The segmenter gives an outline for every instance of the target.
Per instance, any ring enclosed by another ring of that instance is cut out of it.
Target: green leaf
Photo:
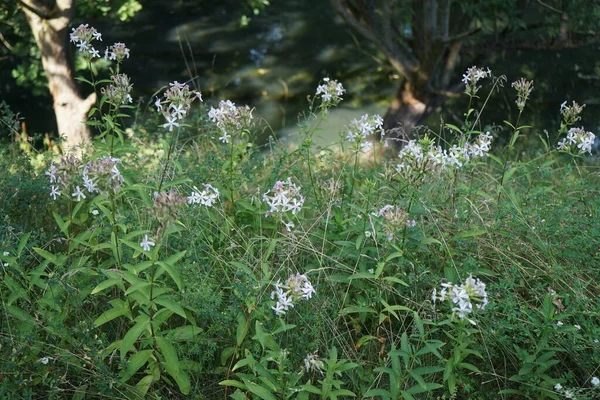
[[[168,272],[167,273],[175,283],[180,291],[183,290],[183,284],[179,275],[175,270],[175,268],[171,265],[162,261],[158,261],[157,263],[160,267],[157,271],[157,275],[159,275],[164,271]]]
[[[106,311],[97,318],[93,323],[96,328],[114,319],[129,313],[129,309],[124,306],[122,307],[118,307],[112,308]]]
[[[171,343],[171,342],[163,337],[157,336],[155,339],[159,349],[165,360],[164,365],[166,371],[176,382],[180,391],[184,394],[189,394],[191,390],[191,384],[190,379],[186,372],[181,369],[175,347]]]
[[[136,318],[137,322],[125,335],[121,344],[120,353],[122,361],[128,352],[135,349],[134,345],[137,340],[141,334],[145,331],[150,329],[150,321],[147,315],[141,315]]]
[[[17,258],[20,258],[25,247],[30,237],[31,233],[26,233],[22,235],[20,239],[17,251]]]
[[[154,299],[154,302],[168,309],[178,315],[187,320],[187,316],[182,306],[170,299],[165,297],[159,297]]]
[[[237,346],[239,347],[241,345],[245,338],[248,332],[249,328],[249,324],[243,313],[239,313],[237,317],[236,341]]]
[[[119,284],[121,284],[120,286],[122,286],[122,281],[123,283],[122,279],[107,279],[99,284],[93,289],[91,293],[92,295],[100,292],[103,290]]]
[[[138,372],[138,370],[144,366],[148,361],[152,355],[153,351],[151,350],[143,350],[136,353],[130,357],[127,361],[127,367],[123,372],[121,378],[121,382],[125,382]]]
[[[472,230],[468,231],[462,232],[453,237],[453,240],[464,238],[466,238],[483,235],[484,234],[488,232],[485,230]]]
[[[377,312],[373,307],[363,306],[350,306],[343,309],[339,312],[339,315],[342,316],[355,313],[368,313],[377,314]]]
[[[445,124],[445,127],[449,128],[453,130],[462,135],[463,134],[462,130],[455,125],[451,124]]]
[[[245,379],[243,379],[243,380],[246,385],[248,390],[263,400],[277,400],[277,398],[266,388],[257,384],[251,382]]]
[[[247,390],[247,388],[245,384],[239,381],[235,380],[226,380],[219,382],[219,385],[224,386],[229,386],[239,388],[245,390]]]

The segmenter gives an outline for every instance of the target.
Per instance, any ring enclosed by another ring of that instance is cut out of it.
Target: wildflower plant
[[[316,90],[316,96],[320,98],[321,102],[320,107],[325,110],[331,107],[335,107],[342,101],[345,90],[342,84],[335,80],[330,79],[329,77],[325,77],[322,81],[323,83],[318,86]]]
[[[460,319],[468,319],[469,314],[476,310],[483,310],[488,303],[488,296],[486,290],[486,285],[479,279],[469,276],[462,285],[458,285],[450,283],[442,283],[442,289],[438,292],[435,288],[432,295],[433,303],[448,301],[452,304],[452,314]],[[474,320],[468,320],[473,324],[475,324]]]

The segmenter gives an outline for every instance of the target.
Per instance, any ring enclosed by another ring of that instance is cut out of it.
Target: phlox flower
[[[336,106],[342,100],[342,96],[345,91],[341,83],[336,80],[332,80],[327,77],[323,79],[323,84],[319,85],[316,91],[316,95],[321,97],[322,103],[322,107]]]
[[[143,238],[142,242],[139,243],[140,247],[145,251],[150,251],[151,247],[154,247],[156,243],[149,239],[147,234],[145,234]]]
[[[72,192],[72,197],[76,197],[76,201],[81,201],[81,200],[86,198],[86,196],[82,191],[80,187],[81,186],[76,186],[75,192],[73,194]]]
[[[487,77],[491,77],[491,69],[484,70],[483,68],[479,68],[475,66],[471,66],[466,72],[463,76],[462,82],[464,83],[466,88],[465,93],[470,96],[475,96],[481,87],[476,85],[478,81]]]
[[[442,302],[448,300],[453,304],[452,311],[459,319],[465,319],[475,309],[483,310],[488,302],[488,296],[483,282],[478,279],[469,276],[462,285],[458,285],[450,283],[443,283],[441,292],[439,294],[435,288],[432,295],[432,301],[435,305],[438,300]]]
[[[307,300],[311,298],[313,294],[317,293],[305,274],[297,274],[289,277],[284,284],[279,281],[275,284],[275,290],[271,292],[270,296],[272,300],[277,300],[276,305],[272,308],[277,315],[284,315],[286,311],[290,308],[294,307],[294,301]]]
[[[129,58],[130,54],[130,49],[127,48],[124,43],[117,42],[111,46],[107,47],[105,51],[105,57],[103,58],[110,60],[114,60],[120,63],[126,58]]]
[[[86,59],[90,60],[96,57],[100,57],[99,52],[90,44],[94,40],[102,41],[101,35],[95,28],[91,27],[87,24],[80,24],[77,28],[73,28],[70,35],[70,42],[75,43],[79,51]]]
[[[232,136],[242,132],[244,129],[248,129],[252,124],[253,120],[252,111],[248,106],[235,106],[235,104],[229,100],[224,101],[220,101],[217,108],[213,107],[210,108],[208,115],[211,120],[217,127],[221,131],[222,135],[219,140],[224,143],[228,143]]]
[[[272,188],[263,194],[263,200],[269,205],[270,209],[264,216],[268,216],[274,213],[281,215],[290,210],[294,215],[300,211],[304,203],[304,198],[300,192],[301,187],[294,184],[289,177],[286,181],[277,181]]]
[[[199,204],[203,205],[207,207],[211,207],[219,198],[220,193],[219,193],[218,189],[209,184],[203,184],[205,190],[200,190],[195,186],[193,186],[193,190],[190,196],[187,197],[188,204]]]

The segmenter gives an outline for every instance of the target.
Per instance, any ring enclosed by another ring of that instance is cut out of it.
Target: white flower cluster
[[[450,300],[454,306],[451,310],[462,320],[475,309],[483,310],[488,302],[488,296],[485,289],[486,285],[478,279],[469,276],[461,286],[450,283],[443,283],[439,296],[435,288],[432,295],[432,300],[434,304],[438,301]]]
[[[357,151],[369,151],[373,143],[370,141],[366,138],[379,130],[381,132],[381,136],[384,136],[383,125],[383,118],[378,115],[370,116],[366,114],[359,119],[352,120],[350,124],[345,127],[346,135],[344,138],[355,145]]]
[[[475,96],[481,87],[476,85],[478,81],[487,77],[491,77],[492,73],[488,67],[487,71],[482,68],[478,68],[477,66],[471,66],[466,72],[463,76],[462,82],[466,85],[465,93],[470,96]]]
[[[268,216],[274,213],[278,213],[281,215],[288,211],[291,211],[293,215],[300,211],[304,203],[304,198],[300,192],[301,187],[296,185],[292,182],[290,177],[285,181],[277,181],[272,188],[263,194],[263,200],[269,205],[270,209],[264,216]]]
[[[120,159],[112,157],[102,157],[97,160],[91,161],[86,164],[82,170],[79,169],[81,162],[70,154],[69,156],[61,156],[58,164],[51,163],[49,170],[44,173],[49,177],[51,188],[50,196],[55,200],[64,192],[74,191],[71,195],[78,202],[87,197],[82,187],[90,194],[97,193],[107,194],[108,192],[117,193],[123,185],[124,179],[116,165],[120,164]],[[79,173],[82,179],[82,184],[78,184],[76,178]]]
[[[409,177],[413,173],[419,174],[452,168],[459,168],[467,164],[469,161],[478,157],[486,157],[491,148],[492,137],[490,133],[486,132],[485,134],[479,134],[475,140],[471,143],[467,142],[462,146],[454,145],[448,149],[444,149],[440,146],[436,146],[434,141],[426,137],[420,140],[410,140],[406,146],[402,148],[399,154],[400,163],[397,164],[396,171],[405,177]]]
[[[110,46],[105,50],[105,54],[104,58],[108,60],[114,60],[120,63],[126,58],[129,58],[130,54],[130,49],[127,48],[124,43],[118,42]]]
[[[158,111],[162,113],[167,122],[162,126],[168,128],[170,133],[174,127],[180,126],[179,120],[183,120],[191,108],[191,104],[196,98],[202,101],[202,97],[200,92],[191,90],[188,85],[174,81],[173,83],[169,83],[169,89],[167,89],[163,95],[163,100],[157,97],[154,104]]]
[[[250,127],[253,119],[252,110],[247,106],[235,106],[235,104],[229,100],[226,101],[220,101],[218,108],[211,107],[208,115],[212,122],[218,127],[222,134],[222,136],[218,139],[224,143],[229,143],[229,139],[231,139],[232,135],[240,132],[244,129]]]
[[[77,28],[73,28],[70,37],[70,42],[75,43],[79,51],[86,59],[90,60],[95,57],[100,57],[100,53],[93,47],[91,43],[93,40],[97,40],[102,41],[102,36],[95,28],[91,27],[87,24],[80,24]]]
[[[203,184],[205,190],[200,190],[195,186],[193,186],[194,191],[192,191],[191,195],[187,197],[188,204],[200,204],[207,207],[211,207],[219,198],[220,193],[219,193],[218,189],[209,184]]]
[[[345,91],[341,83],[336,80],[332,80],[327,77],[322,79],[324,83],[318,86],[316,91],[316,95],[321,97],[324,107],[333,106],[337,105],[342,100],[342,96]]]
[[[397,231],[406,227],[412,227],[416,226],[416,221],[408,219],[408,213],[398,206],[393,206],[388,204],[382,207],[377,213],[373,212],[372,215],[378,217],[384,217],[383,225],[388,241],[392,241]]]
[[[130,94],[133,86],[130,82],[129,76],[125,74],[117,74],[110,77],[113,82],[112,84],[105,88],[101,88],[101,93],[107,96],[107,101],[112,104],[116,106],[123,104],[132,103],[132,98]]]
[[[283,285],[279,280],[275,285],[275,290],[271,294],[271,299],[277,298],[276,306],[272,307],[276,315],[284,315],[288,309],[294,307],[294,301],[307,300],[311,298],[316,292],[306,275],[302,274],[297,274],[289,277]]]
[[[596,136],[592,132],[586,131],[581,127],[579,128],[570,128],[565,139],[559,142],[557,147],[559,150],[572,151],[577,151],[581,154],[587,152],[591,154],[592,146],[594,143]]]
[[[517,91],[517,98],[516,102],[518,109],[522,112],[530,95],[534,88],[533,81],[528,81],[524,79],[526,78],[521,78],[520,80],[513,82],[511,86]]]
[[[308,353],[304,360],[304,370],[309,373],[312,372],[317,372],[323,375],[325,367],[324,363],[320,358],[316,351],[313,353]]]
[[[567,105],[567,100],[561,104],[560,108],[560,112],[563,119],[565,125],[569,126],[574,124],[581,119],[580,115],[585,107],[585,104],[581,105],[573,101],[571,106]]]

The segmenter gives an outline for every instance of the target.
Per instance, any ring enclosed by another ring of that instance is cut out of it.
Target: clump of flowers
[[[462,82],[466,85],[465,93],[471,97],[474,97],[480,89],[482,87],[477,85],[478,81],[487,77],[491,77],[492,73],[490,69],[485,70],[476,66],[471,66],[466,72],[463,76]]]
[[[316,95],[321,97],[322,102],[321,107],[325,108],[333,106],[337,106],[342,100],[342,96],[345,91],[341,83],[336,80],[332,80],[327,77],[323,79],[323,83],[318,86],[316,91]]]
[[[125,58],[129,58],[130,54],[130,49],[127,48],[124,43],[118,42],[110,46],[105,50],[105,54],[104,58],[108,60],[113,60],[120,64]]]
[[[534,88],[533,81],[527,81],[522,77],[520,80],[513,82],[511,86],[517,91],[517,98],[516,103],[518,108],[520,112],[522,112],[530,95]]]
[[[235,106],[235,104],[229,100],[225,101],[220,101],[218,108],[211,107],[208,116],[221,132],[222,136],[218,139],[224,143],[228,143],[232,136],[250,127],[253,121],[252,110],[247,105],[243,106]]]
[[[162,113],[167,122],[163,126],[171,132],[174,127],[179,127],[180,125],[179,121],[183,120],[190,111],[192,102],[196,99],[202,100],[201,92],[191,90],[187,84],[181,83],[174,81],[173,83],[169,83],[169,87],[163,95],[163,99],[157,97],[154,104],[158,111]]]
[[[124,183],[124,179],[118,168],[118,166],[121,162],[120,158],[105,156],[93,161],[87,163],[81,173],[83,180],[83,186],[87,189],[89,193],[100,193],[104,194],[111,193],[115,194],[119,192]]]
[[[428,174],[446,170],[452,168],[461,168],[473,159],[487,156],[491,149],[492,135],[488,132],[478,135],[473,142],[466,141],[462,146],[454,145],[448,149],[444,149],[440,146],[435,144],[435,141],[427,136],[419,140],[410,140],[406,146],[401,149],[398,156],[400,161],[396,166],[396,171],[405,178],[411,180],[416,180],[421,179]]]
[[[437,301],[444,301],[449,300],[452,304],[453,316],[457,316],[461,319],[465,319],[474,309],[483,310],[488,303],[488,296],[486,290],[486,285],[478,279],[469,276],[462,285],[458,285],[450,283],[442,283],[442,290],[438,293],[435,288],[432,295],[432,300],[435,306]],[[470,320],[469,321],[474,324],[474,321]]]
[[[204,188],[202,191],[195,186],[193,186],[193,190],[190,196],[187,197],[188,204],[200,204],[207,207],[211,207],[219,198],[220,193],[219,193],[218,189],[209,184],[203,184]]]
[[[170,191],[162,192],[154,192],[153,209],[156,216],[160,221],[167,222],[177,218],[178,213],[182,207],[187,203],[186,198],[173,189],[168,190]]]
[[[591,154],[592,146],[595,140],[596,136],[592,132],[586,131],[581,127],[579,128],[570,128],[565,139],[559,142],[557,148],[561,150],[567,151],[572,153],[577,152],[580,154],[587,152]]]
[[[563,122],[566,126],[570,126],[574,124],[581,119],[580,113],[582,113],[583,109],[586,105],[580,105],[573,100],[572,105],[567,105],[567,100],[561,104],[560,111],[561,117],[562,115]]]
[[[324,374],[324,370],[325,366],[323,361],[320,358],[316,350],[314,353],[308,353],[304,359],[304,370],[309,373],[314,372]]]
[[[86,198],[86,189],[89,194],[99,193],[105,195],[109,193],[116,194],[123,185],[124,179],[117,166],[121,162],[119,158],[105,156],[98,159],[88,162],[81,168],[82,164],[81,160],[72,155],[61,156],[58,163],[52,163],[49,168],[45,173],[49,178],[51,189],[50,196],[55,200],[64,193],[69,194],[78,202]],[[81,176],[81,180],[77,179]]]
[[[87,24],[80,24],[77,28],[73,28],[70,37],[70,42],[75,43],[79,51],[88,61],[95,57],[100,57],[99,53],[91,44],[93,40],[97,40],[102,41],[101,35],[95,28],[91,27]]]
[[[293,215],[300,211],[304,203],[304,198],[300,191],[301,187],[296,185],[292,182],[290,176],[284,181],[277,181],[272,188],[263,194],[263,201],[265,201],[270,208],[265,215],[266,216],[276,213],[282,216],[286,212],[291,211]]]
[[[277,299],[276,304],[272,309],[273,309],[276,315],[284,315],[290,308],[294,307],[294,302],[297,301],[310,299],[316,292],[311,283],[305,274],[297,274],[289,277],[283,285],[279,280],[275,285],[275,289],[271,294],[271,299]]]
[[[350,124],[345,127],[345,138],[354,145],[356,151],[368,151],[372,145],[371,141],[367,140],[367,137],[379,131],[381,132],[381,136],[384,136],[383,125],[383,118],[378,115],[369,116],[367,113],[359,119],[352,120]]]
[[[392,241],[397,231],[404,228],[416,226],[416,221],[408,218],[408,213],[399,207],[390,205],[389,204],[382,207],[377,213],[373,213],[374,216],[383,217],[384,222],[383,223],[387,238],[388,241]]]
[[[118,74],[109,76],[113,83],[105,88],[101,88],[102,94],[106,96],[109,103],[118,106],[123,104],[132,103],[132,98],[130,94],[133,86],[130,82],[129,76],[125,74]]]

